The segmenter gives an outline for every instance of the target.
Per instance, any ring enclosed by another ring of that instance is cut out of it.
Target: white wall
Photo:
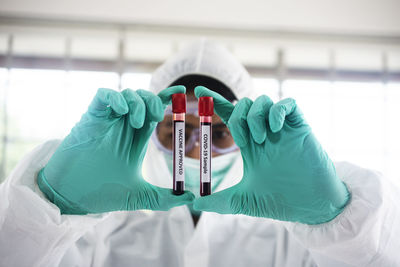
[[[0,13],[4,14],[31,17],[71,19],[136,23],[175,24],[193,26],[198,25],[202,26],[276,30],[288,30],[292,31],[301,30],[324,32],[336,32],[340,33],[400,35],[400,1],[396,0],[278,0],[248,0],[244,1],[234,0],[205,0],[201,1],[189,0],[170,0],[166,1],[148,0],[71,0],[67,1],[61,0],[0,0]]]

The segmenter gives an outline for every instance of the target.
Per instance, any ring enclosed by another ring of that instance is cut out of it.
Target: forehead
[[[192,102],[197,102],[197,98],[195,96],[194,91],[190,90],[186,92],[187,101]]]
[[[198,106],[198,100],[195,95],[193,90],[189,90],[186,92],[187,104],[187,113],[185,117],[186,119],[186,123],[194,125],[199,123],[199,117],[197,116]],[[214,114],[212,117],[212,122],[215,123],[222,123],[222,121],[218,115]],[[172,106],[167,107],[171,110],[172,110]],[[192,114],[189,113],[196,113],[196,115]]]

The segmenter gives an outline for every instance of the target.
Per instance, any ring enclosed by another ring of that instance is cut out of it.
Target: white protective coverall
[[[36,148],[22,159],[4,183],[0,185],[0,266],[175,266],[319,266],[323,267],[340,266],[400,266],[400,190],[392,185],[378,173],[343,162],[335,164],[339,176],[346,184],[353,197],[342,213],[330,222],[318,225],[307,225],[239,215],[225,215],[203,212],[195,228],[189,210],[186,206],[177,207],[167,211],[148,211],[114,212],[96,215],[60,215],[59,209],[45,198],[37,186],[36,177],[40,169],[45,166],[61,141],[49,141]],[[231,88],[238,98],[251,95],[251,79],[241,65],[224,49],[207,41],[203,40],[193,44],[170,59],[154,73],[151,88],[156,93],[184,74],[202,74],[217,78]],[[145,161],[145,176],[156,186],[171,187],[171,177],[162,153],[150,142]],[[238,157],[217,191],[238,183],[242,172],[242,159]]]

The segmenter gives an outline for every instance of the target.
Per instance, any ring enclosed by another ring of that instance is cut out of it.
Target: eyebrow
[[[223,128],[227,127],[224,123],[220,122],[222,123],[216,123],[212,125],[214,128]]]

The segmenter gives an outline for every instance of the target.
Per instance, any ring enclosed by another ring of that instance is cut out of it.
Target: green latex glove
[[[58,148],[47,164],[40,172],[38,176],[38,184],[40,188],[51,201],[59,207],[63,214],[78,214],[97,213],[120,210],[135,210],[140,209],[167,210],[175,206],[191,203],[194,198],[192,193],[186,192],[182,195],[176,196],[172,194],[172,190],[154,186],[145,181],[142,176],[142,164],[146,151],[149,139],[158,122],[163,120],[165,107],[170,103],[172,94],[185,92],[185,88],[181,86],[176,86],[164,90],[157,96],[148,91],[142,90],[134,91],[129,89],[119,92],[108,89],[99,89],[87,111]]]
[[[285,99],[275,104],[265,95],[258,98],[253,102],[247,98],[241,99],[235,106],[218,94],[203,87],[196,87],[195,92],[196,97],[209,96],[214,97],[214,110],[228,126],[236,143],[240,148],[244,165],[242,180],[237,184],[225,190],[195,200],[194,208],[198,210],[216,212],[224,214],[244,214],[252,216],[271,218],[284,221],[300,222],[307,224],[317,224],[326,222],[331,220],[341,212],[349,200],[350,195],[346,187],[341,180],[337,177],[334,165],[313,134],[310,127],[305,121],[302,114],[293,99]]]

